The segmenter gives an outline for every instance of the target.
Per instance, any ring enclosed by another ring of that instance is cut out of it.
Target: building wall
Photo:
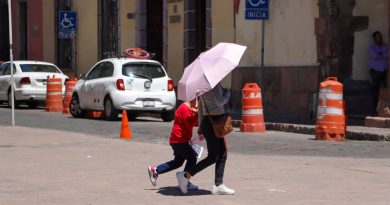
[[[73,3],[74,11],[76,11],[78,16],[78,23],[76,43],[76,68],[78,73],[86,73],[98,60],[98,21],[97,17],[98,13],[97,0],[75,0]]]
[[[270,19],[265,22],[265,52],[264,63],[269,66],[282,65],[310,65],[317,64],[316,47],[316,39],[314,31],[314,21],[318,14],[317,0],[274,0],[270,2]],[[248,48],[241,62],[242,65],[250,66],[259,65],[260,61],[261,25],[261,21],[253,21],[245,20],[245,1],[241,0],[239,12],[236,16],[236,42],[248,46]]]
[[[44,61],[54,63],[56,62],[56,58],[55,45],[57,34],[56,36],[55,25],[55,8],[54,1],[45,1],[43,5],[42,3],[43,9],[43,59]]]
[[[176,86],[180,79],[184,70],[184,29],[184,1],[182,0],[180,1],[168,1],[168,57],[167,70],[168,74],[174,81]],[[181,21],[176,22],[178,17]],[[176,17],[176,21],[171,21]],[[176,13],[174,9],[176,5]]]
[[[212,17],[212,44],[213,46],[221,42],[235,42],[234,16],[234,6],[233,1],[228,1],[229,3],[225,0],[213,0],[211,5],[212,11],[211,13]],[[222,81],[222,86],[231,88],[231,73]]]
[[[305,122],[313,120],[314,112],[314,104],[315,94],[318,89],[318,74],[317,51],[315,31],[315,18],[319,15],[318,0],[276,0],[270,1],[270,19],[265,22],[265,44],[264,69],[260,72],[261,54],[261,21],[245,20],[245,1],[241,0],[239,9],[236,15],[236,22],[235,37],[238,44],[246,45],[248,48],[244,55],[239,67],[233,72],[232,87],[232,112],[234,117],[239,119],[241,116],[241,91],[245,84],[249,82],[256,82],[262,89],[264,112],[265,120],[270,121]],[[294,106],[290,105],[293,101]]]
[[[136,5],[135,0],[120,0],[120,48],[119,48],[122,53],[126,48],[136,47],[135,46],[135,38],[136,30],[135,19]],[[129,20],[128,16],[129,12],[134,17],[130,19]]]
[[[388,31],[389,1],[387,0],[356,0],[356,5],[354,11],[354,16],[369,16],[369,26],[368,30],[363,31],[355,33],[355,40],[353,62],[353,70],[352,75],[354,80],[370,80],[369,69],[368,65],[369,63],[369,56],[368,49],[369,45],[373,42],[372,37],[372,32],[379,31],[383,34],[384,42],[388,42]]]

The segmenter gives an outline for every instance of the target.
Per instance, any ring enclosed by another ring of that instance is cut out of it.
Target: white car
[[[31,108],[37,107],[39,103],[46,101],[46,84],[48,76],[52,77],[61,78],[63,85],[68,78],[68,77],[62,73],[60,69],[53,64],[45,62],[35,61],[14,61],[14,89],[15,103],[16,107],[22,103],[26,103]],[[9,107],[11,104],[11,77],[10,62],[6,62],[0,65],[0,101],[8,102]],[[63,86],[63,94],[65,91],[65,87]]]
[[[156,112],[161,113],[161,116],[164,121],[172,121],[174,117],[174,113],[176,102],[176,96],[172,79],[169,78],[164,68],[159,62],[152,60],[144,60],[129,58],[113,58],[103,60],[94,65],[86,75],[80,80],[76,84],[70,105],[70,111],[73,117],[83,117],[87,111],[103,111],[105,120],[116,120],[120,111],[126,110],[130,119],[134,119],[142,112]]]

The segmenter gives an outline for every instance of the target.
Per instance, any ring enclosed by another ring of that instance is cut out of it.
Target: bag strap
[[[206,110],[207,115],[212,125],[214,123],[209,111],[207,106],[205,102],[204,104],[204,100],[202,95],[200,96],[198,97],[200,97],[202,102],[201,101],[202,105],[202,113],[203,111],[203,104]]]

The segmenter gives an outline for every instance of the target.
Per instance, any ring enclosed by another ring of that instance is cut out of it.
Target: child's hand
[[[189,107],[191,108],[189,109],[195,113],[199,112],[198,111],[198,108],[193,107]]]
[[[202,135],[202,131],[199,125],[198,129],[197,133],[199,134],[197,135]]]
[[[190,108],[193,112],[198,112],[198,107],[196,99],[192,100],[189,102]]]
[[[197,144],[201,143],[204,139],[204,136],[203,135],[199,135],[197,136],[192,138],[189,142],[190,145]]]

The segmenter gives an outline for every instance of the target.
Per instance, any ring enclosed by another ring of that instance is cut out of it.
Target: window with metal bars
[[[67,38],[57,38],[56,50],[57,64],[61,69],[74,69],[74,65],[73,63],[74,59],[73,50],[73,39]],[[56,26],[56,32],[58,36],[59,24],[58,26],[59,18],[59,12],[62,11],[70,11],[71,9],[72,4],[71,0],[57,0],[56,2],[55,0],[56,14],[55,16],[56,18],[55,22]]]
[[[98,30],[99,36],[99,58],[102,59],[111,57],[119,55],[119,34],[118,36],[119,30],[119,0],[99,0],[99,32]]]

